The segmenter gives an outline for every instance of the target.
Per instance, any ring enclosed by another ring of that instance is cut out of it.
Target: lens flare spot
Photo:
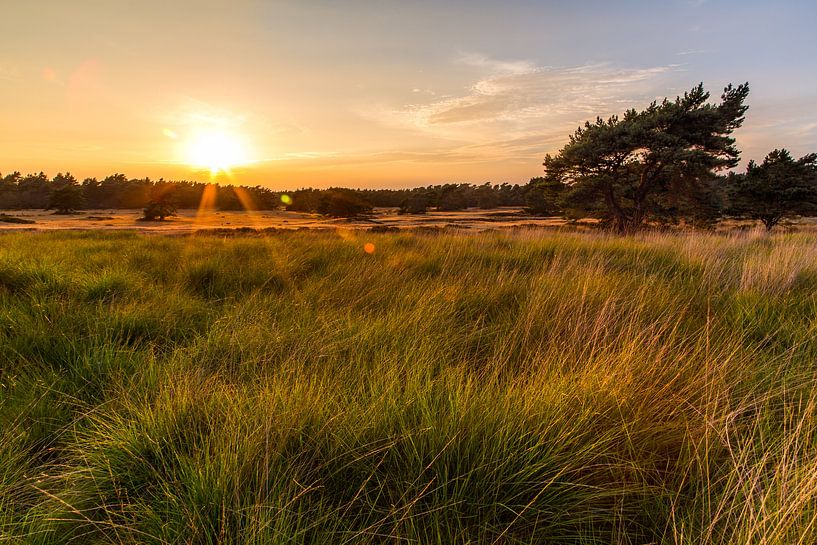
[[[368,254],[372,254],[374,253],[376,248],[374,244],[370,242],[366,243],[365,243],[363,247],[364,251]]]
[[[174,140],[178,139],[178,135],[172,130],[168,128],[164,128],[162,131],[162,134],[167,137]]]
[[[280,199],[283,204],[288,205],[292,203],[292,199],[289,195],[285,194],[282,194],[280,198]]]

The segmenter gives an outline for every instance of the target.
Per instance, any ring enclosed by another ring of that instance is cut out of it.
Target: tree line
[[[241,194],[249,195],[258,209],[271,209],[281,205],[278,193],[262,187],[235,187],[189,181],[152,180],[148,178],[129,178],[123,174],[114,174],[101,179],[87,178],[80,183],[71,173],[59,173],[51,179],[42,172],[23,176],[19,171],[0,177],[0,209],[53,209],[64,212],[81,209],[142,209],[161,196],[171,194],[175,206],[182,208],[198,208],[206,191],[213,195],[216,208],[223,210],[236,210],[243,209]]]
[[[64,213],[85,209],[144,209],[159,203],[171,208],[197,208],[205,201],[209,207],[219,210],[271,210],[283,208],[295,211],[322,213],[329,215],[352,215],[369,211],[374,207],[398,207],[403,213],[421,213],[430,208],[447,211],[471,208],[494,208],[500,206],[524,206],[528,201],[531,185],[453,183],[405,189],[357,189],[339,188],[319,189],[305,188],[290,192],[276,191],[262,186],[248,187],[185,181],[152,180],[148,178],[129,178],[123,174],[114,174],[101,179],[87,178],[80,183],[71,173],[59,173],[51,179],[45,173],[22,175],[19,171],[0,177],[0,209],[44,209]]]

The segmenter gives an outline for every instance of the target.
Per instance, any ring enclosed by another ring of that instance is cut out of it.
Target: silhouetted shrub
[[[19,224],[32,224],[36,223],[36,221],[23,218],[8,215],[4,214],[0,214],[0,222],[6,223]]]
[[[425,214],[429,205],[429,198],[425,195],[419,195],[415,194],[410,196],[401,203],[398,213],[401,214]]]
[[[159,185],[153,187],[150,201],[143,211],[143,220],[150,221],[162,221],[167,217],[175,215],[177,210],[173,186],[169,184]]]
[[[84,205],[84,199],[82,190],[78,185],[73,184],[60,187],[52,191],[47,209],[55,209],[57,214],[69,214],[73,211],[80,208]]]
[[[338,190],[328,190],[319,197],[317,212],[323,215],[335,217],[353,217],[365,214],[371,212],[373,208],[371,204],[364,200],[352,191]]]

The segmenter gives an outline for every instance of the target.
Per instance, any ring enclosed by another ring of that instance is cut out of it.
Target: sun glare
[[[195,132],[186,143],[184,150],[184,158],[187,163],[196,168],[208,168],[212,175],[221,172],[228,172],[231,168],[245,164],[250,161],[246,145],[239,136],[220,129],[212,129]]]

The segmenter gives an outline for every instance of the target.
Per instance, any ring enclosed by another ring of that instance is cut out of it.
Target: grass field
[[[0,236],[0,543],[356,544],[361,543],[515,544],[519,543],[810,544],[817,536],[817,234],[647,234],[637,237],[522,231],[502,234],[444,235],[296,232],[260,238],[167,237],[122,233],[19,233]]]

